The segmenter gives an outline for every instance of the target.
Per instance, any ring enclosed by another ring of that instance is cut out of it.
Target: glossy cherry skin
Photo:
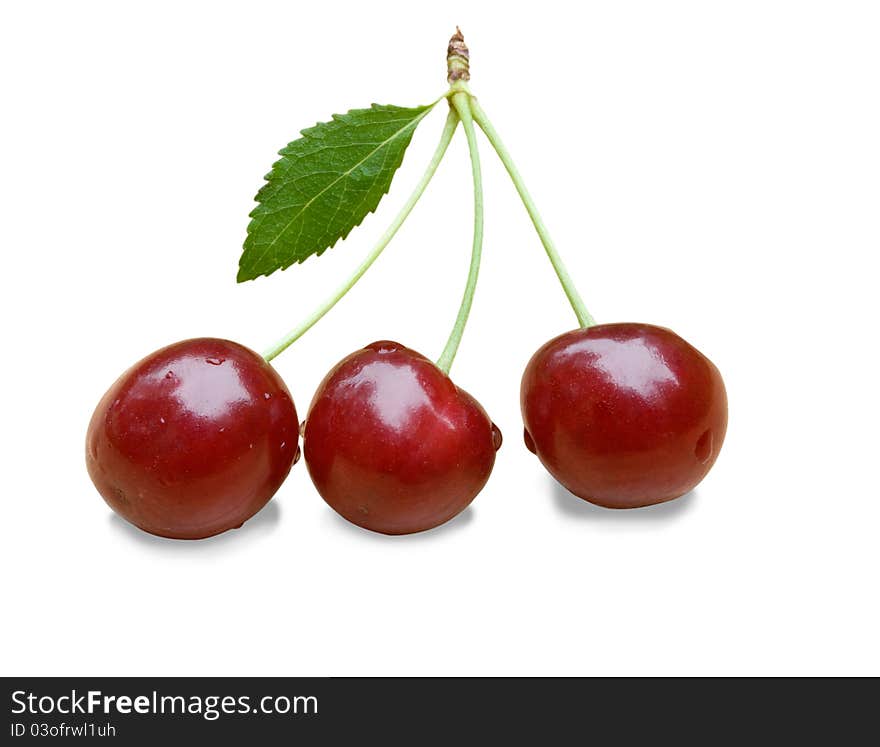
[[[603,324],[562,334],[541,347],[529,361],[522,380],[521,401],[526,443],[553,476],[572,493],[592,503],[611,508],[634,508],[672,500],[692,490],[710,470],[721,448],[727,425],[727,400],[723,379],[713,363],[687,342],[667,328],[635,323]]]
[[[502,437],[482,407],[428,359],[396,342],[376,342],[348,356],[330,371],[317,390],[308,413],[304,433],[304,456],[311,478],[324,500],[343,517],[362,527],[386,534],[406,534],[431,529],[456,516],[472,502],[489,478]]]
[[[89,474],[102,497],[120,516],[149,533],[177,539],[199,539],[238,527],[261,509],[277,491],[299,455],[297,414],[290,393],[274,369],[253,351],[229,340],[202,338],[179,342],[152,353],[124,373],[104,395],[93,414],[87,433],[86,458]]]

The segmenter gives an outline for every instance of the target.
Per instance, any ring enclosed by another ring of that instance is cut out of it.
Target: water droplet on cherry
[[[385,354],[395,352],[400,349],[400,345],[392,341],[384,340],[372,343],[366,347],[381,354]]]
[[[536,447],[534,442],[532,438],[527,429],[524,429],[523,434],[525,444],[528,450],[534,454],[536,454]]]
[[[503,436],[501,431],[493,421],[492,426],[492,434],[493,444],[496,451],[499,450],[503,442]]]
[[[225,361],[225,358],[215,357],[209,357],[205,359],[208,364],[216,366],[222,365]]]

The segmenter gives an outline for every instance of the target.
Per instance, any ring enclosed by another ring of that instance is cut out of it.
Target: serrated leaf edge
[[[433,109],[437,101],[424,106],[424,111],[414,119],[409,120],[410,124],[402,128],[378,145],[360,161],[314,195],[297,213],[278,234],[279,236],[320,196],[350,174],[378,151],[406,132],[411,127],[413,131],[418,125]],[[238,282],[257,279],[262,276],[269,276],[279,270],[283,271],[295,264],[300,264],[312,256],[321,256],[327,249],[331,249],[341,240],[346,239],[353,229],[361,225],[368,215],[375,213],[376,208],[367,211],[361,219],[324,248],[299,259],[295,259],[289,263],[269,271],[243,277],[241,273],[245,252],[242,253],[239,264]],[[391,105],[386,105],[373,103],[368,109],[353,109],[341,114],[331,114],[331,120],[340,121],[353,112],[376,111],[387,110]],[[248,215],[252,220],[248,223],[245,245],[253,232],[256,219],[261,204],[257,204]],[[319,122],[311,127],[300,130],[301,139],[313,139],[312,131],[326,122]],[[283,157],[275,162],[264,179],[268,184],[276,166],[284,157],[283,150],[290,146],[289,142],[278,154]],[[264,250],[259,259],[251,264],[259,264],[276,242],[277,236]],[[384,197],[390,190],[391,182],[401,164],[395,168],[387,188],[380,194]],[[396,107],[403,109],[417,109],[421,107]]]

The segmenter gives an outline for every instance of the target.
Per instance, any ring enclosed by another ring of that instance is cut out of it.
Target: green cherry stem
[[[587,309],[571,278],[527,189],[508,151],[476,98],[471,98],[471,106],[473,118],[485,134],[505,167],[533,223],[557,276],[582,328],[586,328],[595,325],[595,320]]]
[[[434,153],[420,180],[396,216],[370,252],[350,277],[329,297],[296,327],[262,354],[267,362],[272,360],[302,336],[345,296],[372,265],[390,242],[406,219],[428,186],[445,154],[459,122],[459,115],[451,107],[442,134]]]
[[[462,81],[459,85],[462,90],[457,90],[450,100],[461,121],[467,139],[472,169],[474,200],[474,219],[472,253],[466,286],[456,320],[445,347],[437,363],[438,367],[448,375],[460,344],[471,308],[480,268],[483,234],[483,197],[481,169],[478,148],[470,103],[471,98],[467,90],[466,83]]]

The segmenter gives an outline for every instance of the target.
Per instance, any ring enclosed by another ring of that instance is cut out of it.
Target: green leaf
[[[352,110],[301,132],[302,137],[280,150],[281,159],[274,164],[255,200],[260,204],[250,213],[251,220],[239,265],[238,282],[250,280],[303,261],[313,254],[320,255],[362,222],[367,214],[374,211],[388,190],[417,126],[434,105],[406,108],[374,104],[370,109]]]

